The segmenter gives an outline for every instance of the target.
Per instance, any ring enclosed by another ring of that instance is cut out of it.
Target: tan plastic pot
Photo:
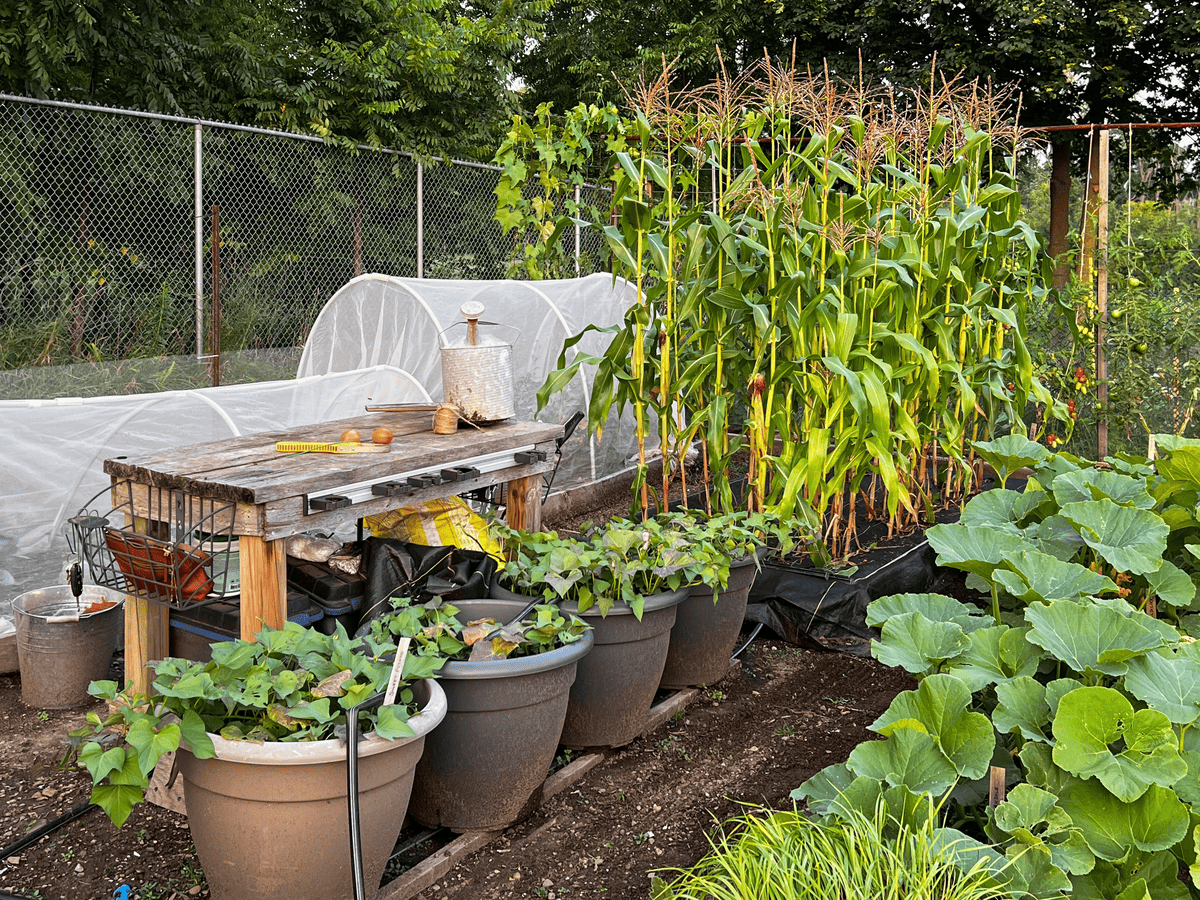
[[[211,734],[216,750],[216,759],[198,759],[181,747],[178,758],[191,833],[213,900],[354,900],[348,817],[346,745],[335,739],[312,742],[256,744],[226,740]],[[423,709],[409,721],[415,737],[388,741],[370,735],[359,744],[359,793],[364,874],[370,897],[375,895],[386,862],[399,834],[408,804],[415,768],[428,734],[446,716],[445,694],[434,680],[416,682],[412,688]]]
[[[418,765],[408,815],[426,826],[445,826],[457,831],[496,831],[516,822],[532,808],[531,799],[538,793],[557,751],[578,663],[592,650],[594,637],[590,631],[577,642],[535,656],[478,662],[458,661],[447,663],[437,674],[446,695],[448,711],[445,721],[427,738],[425,751]],[[507,623],[527,605],[525,600],[455,600],[461,622],[490,617]]]
[[[755,558],[749,556],[731,564],[727,588],[715,593],[713,588],[702,584],[693,586],[678,608],[660,688],[673,689],[712,684],[728,673],[732,653],[742,626],[749,594],[758,571]]]

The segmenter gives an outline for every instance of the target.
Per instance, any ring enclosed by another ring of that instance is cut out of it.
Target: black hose
[[[4,859],[17,854],[46,835],[60,828],[76,818],[98,807],[89,802],[85,802],[28,833],[10,845],[0,850],[0,860]],[[0,900],[4,900],[3,895],[0,895]]]
[[[736,659],[749,645],[757,636],[763,628],[763,623],[757,622],[753,628],[744,643],[734,651],[731,658]]]
[[[347,772],[349,829],[351,860],[356,900],[366,900],[365,878],[363,868],[358,790],[358,716],[361,709],[368,709],[380,706],[385,698],[385,692],[380,692],[348,710],[347,715]]]

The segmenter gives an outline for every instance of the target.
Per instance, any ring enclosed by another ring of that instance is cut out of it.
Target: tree
[[[1188,75],[1200,55],[1200,4],[1196,0],[1136,2],[1129,0],[1045,0],[1016,4],[1003,0],[982,0],[968,4],[951,0],[908,5],[898,26],[896,45],[904,56],[897,58],[897,70],[907,68],[910,78],[918,75],[936,52],[941,69],[1017,85],[1022,92],[1022,124],[1030,127],[1117,122],[1200,121],[1200,87]],[[1051,132],[1052,157],[1050,254],[1058,260],[1067,249],[1068,201],[1073,159],[1086,132]],[[1157,162],[1155,189],[1164,200],[1195,188],[1195,173],[1187,170],[1174,153],[1181,132],[1149,129],[1134,131],[1134,156]],[[1094,175],[1098,153],[1094,131],[1087,158]],[[1067,274],[1061,267],[1056,278],[1061,285]]]
[[[512,61],[538,29],[533,19],[546,12],[549,0],[485,0],[463,3],[440,0],[227,0],[221,2],[133,0],[19,0],[0,11],[0,90],[40,97],[133,107],[158,112],[294,129],[342,141],[434,153],[492,154],[514,105],[510,87]]]

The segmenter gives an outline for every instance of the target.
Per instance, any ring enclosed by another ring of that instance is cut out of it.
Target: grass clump
[[[729,820],[716,840],[710,838],[712,851],[691,868],[666,870],[679,874],[670,882],[656,876],[653,883],[651,900],[864,900],[997,900],[1011,895],[998,884],[985,860],[964,868],[959,861],[964,857],[942,839],[934,815],[919,824],[895,819],[881,802],[871,814],[844,808],[836,819],[815,820],[798,811],[752,813]]]

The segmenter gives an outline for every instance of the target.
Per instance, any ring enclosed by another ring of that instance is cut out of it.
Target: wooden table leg
[[[531,532],[536,532],[541,530],[542,480],[540,473],[508,482],[506,500],[506,522],[510,528]]]
[[[126,593],[125,600],[124,633],[125,637],[124,657],[125,679],[127,683],[131,682],[135,693],[147,694],[152,677],[148,663],[169,656],[169,607],[164,604]],[[140,534],[147,534],[149,527],[148,520],[141,517],[133,517],[134,531]]]
[[[126,682],[132,682],[134,692],[146,694],[152,677],[147,665],[152,661],[169,656],[169,611],[167,606],[158,602],[127,594],[125,600],[125,638],[124,661]]]
[[[278,629],[283,627],[286,621],[286,558],[284,541],[265,541],[260,537],[252,535],[241,535],[240,541],[241,587],[240,632],[241,639],[253,641],[255,635],[264,625]]]

